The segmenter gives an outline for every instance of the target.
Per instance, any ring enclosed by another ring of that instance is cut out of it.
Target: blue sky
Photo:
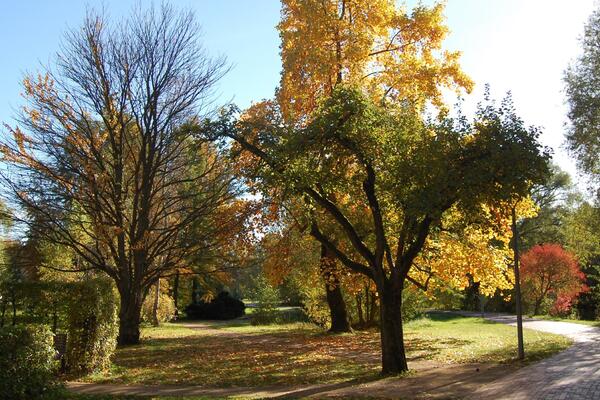
[[[231,72],[220,82],[219,92],[223,101],[235,100],[241,106],[248,105],[252,99],[259,99],[271,96],[279,78],[279,39],[275,27],[279,18],[280,2],[273,0],[198,0],[194,1],[171,1],[172,5],[193,8],[202,27],[204,44],[211,55],[225,55],[232,67]],[[9,121],[15,107],[20,104],[20,82],[24,72],[35,72],[41,63],[47,64],[59,46],[63,32],[68,28],[79,26],[86,12],[86,2],[73,0],[22,0],[5,2],[0,13],[0,48],[3,60],[0,64],[0,121]],[[110,17],[117,19],[128,14],[133,6],[137,4],[137,0],[105,0],[88,2],[89,7],[98,8],[105,7]]]
[[[461,49],[463,69],[476,81],[477,89],[467,100],[467,108],[481,98],[482,85],[489,83],[495,96],[502,97],[507,90],[511,90],[519,111],[527,122],[544,128],[543,142],[554,149],[556,161],[570,173],[575,174],[575,168],[571,159],[562,148],[566,109],[562,89],[562,72],[579,51],[578,37],[582,34],[584,24],[594,5],[594,0],[448,0],[446,13],[451,33],[447,41],[447,49]],[[218,85],[219,102],[234,101],[243,108],[254,101],[272,96],[279,79],[279,40],[275,27],[279,18],[279,0],[173,0],[172,5],[193,8],[203,28],[205,46],[212,55],[226,55],[233,69]],[[74,0],[22,0],[3,2],[0,14],[0,121],[10,123],[14,108],[21,104],[19,83],[24,72],[36,72],[40,63],[47,64],[59,46],[61,35],[69,27],[78,27],[85,13],[87,3]],[[90,7],[105,7],[113,18],[124,17],[139,0],[105,0],[87,2]],[[431,4],[432,0],[423,0],[424,4]],[[417,3],[411,0],[408,5]]]

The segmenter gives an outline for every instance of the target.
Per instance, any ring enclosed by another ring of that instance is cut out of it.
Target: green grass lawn
[[[106,373],[89,376],[86,380],[97,382],[155,384],[190,384],[214,387],[283,385],[326,383],[354,380],[367,380],[376,378],[380,368],[379,333],[372,331],[332,336],[312,324],[298,323],[284,325],[250,326],[247,321],[234,321],[229,324],[216,324],[209,334],[201,330],[185,328],[179,324],[165,324],[158,328],[143,328],[143,344],[117,350],[111,370]],[[434,313],[425,318],[406,323],[405,334],[409,366],[423,361],[441,363],[509,363],[516,359],[516,332],[514,327],[494,323],[481,319]],[[548,356],[569,346],[570,340],[561,336],[525,330],[525,343],[528,362]]]

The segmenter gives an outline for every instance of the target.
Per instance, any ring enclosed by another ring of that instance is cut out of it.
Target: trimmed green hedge
[[[107,368],[110,364],[110,358],[116,347],[116,339],[118,332],[118,305],[112,283],[105,279],[95,279],[69,284],[67,289],[69,294],[67,309],[67,351],[65,357],[67,371],[73,375],[79,375]]]
[[[305,311],[300,307],[286,307],[284,308],[274,308],[266,311],[263,309],[256,309],[250,316],[250,321],[252,325],[259,325],[282,324],[301,322],[309,322],[309,319]]]
[[[26,400],[52,397],[52,393],[56,392],[60,386],[57,382],[54,374],[57,363],[54,358],[55,354],[53,347],[53,335],[47,326],[11,326],[0,328],[0,400]]]

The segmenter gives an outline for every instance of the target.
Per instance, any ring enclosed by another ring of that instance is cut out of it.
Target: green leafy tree
[[[570,122],[569,130],[567,134],[567,143],[569,148],[576,157],[581,170],[588,174],[596,184],[600,183],[600,106],[600,90],[600,8],[592,13],[585,27],[584,35],[581,40],[582,53],[570,67],[566,70],[565,77],[567,100],[569,108],[568,115]]]
[[[403,290],[409,281],[419,287],[427,287],[428,281],[419,281],[419,266],[414,264],[431,236],[441,229],[443,216],[452,209],[460,210],[465,217],[464,224],[481,223],[483,207],[493,207],[499,214],[507,209],[506,202],[527,195],[531,184],[541,182],[546,169],[546,155],[537,141],[539,131],[525,127],[523,121],[516,116],[509,99],[498,107],[491,103],[481,107],[473,125],[463,121],[424,122],[420,114],[406,104],[381,104],[368,99],[361,91],[339,86],[324,102],[305,127],[289,126],[274,105],[259,117],[246,114],[236,120],[234,110],[224,114],[221,120],[207,123],[204,128],[209,136],[233,139],[243,152],[249,152],[261,162],[249,177],[254,187],[268,191],[274,188],[303,199],[303,217],[311,235],[330,250],[344,266],[371,279],[376,286],[380,301],[380,321],[383,374],[396,374],[408,369],[405,354],[401,311]]]
[[[523,219],[519,224],[519,236],[521,248],[526,250],[537,244],[546,243],[565,243],[564,230],[564,221],[573,206],[573,202],[577,200],[578,194],[572,186],[571,179],[568,173],[561,170],[557,165],[552,165],[550,169],[549,173],[543,183],[533,187],[531,196],[536,205],[539,208],[536,217]]]
[[[254,278],[255,287],[251,294],[253,300],[257,302],[256,307],[251,316],[251,323],[255,325],[267,324],[276,322],[277,314],[277,308],[281,300],[278,290],[269,283],[262,273]]]

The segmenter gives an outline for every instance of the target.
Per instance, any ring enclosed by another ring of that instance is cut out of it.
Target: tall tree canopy
[[[557,165],[552,165],[546,178],[542,184],[536,185],[532,188],[532,199],[537,207],[537,215],[533,218],[528,218],[524,219],[519,222],[519,235],[520,245],[526,250],[537,244],[549,242],[556,243],[564,243],[564,220],[569,213],[571,207],[579,195],[573,187],[569,174],[563,171]]]
[[[13,138],[2,143],[2,155],[9,168],[2,174],[16,200],[27,213],[26,222],[47,240],[69,247],[81,261],[74,269],[93,269],[103,271],[115,281],[121,297],[119,344],[138,343],[140,310],[149,287],[162,275],[181,264],[192,253],[206,250],[228,240],[225,236],[239,232],[241,211],[234,200],[239,190],[230,170],[230,165],[215,146],[197,138],[186,127],[202,110],[214,84],[224,73],[224,60],[208,58],[198,40],[198,26],[192,12],[177,12],[165,4],[160,8],[139,9],[118,24],[112,24],[101,15],[89,13],[81,27],[68,33],[56,59],[56,65],[37,77],[27,76],[23,84],[27,104],[23,109],[16,127],[10,129]]]

